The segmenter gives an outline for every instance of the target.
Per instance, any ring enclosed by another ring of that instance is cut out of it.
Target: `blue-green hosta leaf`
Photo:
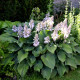
[[[52,71],[50,68],[46,67],[42,69],[41,72],[42,76],[48,80],[49,80],[51,75]]]
[[[58,54],[58,58],[61,62],[65,62],[66,58],[65,52],[63,51],[59,51]]]
[[[66,44],[62,44],[62,48],[65,52],[70,53],[72,53],[72,49],[70,45]]]
[[[75,68],[77,68],[77,64],[74,58],[67,58],[65,64],[71,66]]]
[[[18,57],[17,55],[18,61],[19,63],[24,60],[24,59],[28,57],[28,52],[23,52],[25,51],[22,50],[18,51]]]
[[[57,49],[57,45],[52,44],[54,45],[51,46],[47,45],[47,47],[48,51],[52,53],[53,55],[56,49]]]
[[[35,64],[34,66],[34,70],[40,72],[40,71],[43,67],[42,61],[38,60]]]
[[[9,44],[7,49],[12,52],[17,51],[21,48],[15,43],[10,43],[12,44]]]
[[[61,76],[63,76],[66,71],[66,67],[63,65],[58,65],[57,68],[58,74]]]
[[[17,68],[18,72],[21,76],[22,77],[24,77],[29,67],[30,66],[26,63],[28,62],[22,61],[18,66]]]
[[[52,69],[54,69],[55,65],[55,56],[53,54],[49,53],[46,54],[41,56],[41,58],[44,64],[48,67]]]

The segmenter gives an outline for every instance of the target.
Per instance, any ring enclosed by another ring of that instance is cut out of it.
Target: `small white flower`
[[[44,43],[49,43],[50,41],[50,40],[49,36],[48,36],[43,39],[45,40]]]

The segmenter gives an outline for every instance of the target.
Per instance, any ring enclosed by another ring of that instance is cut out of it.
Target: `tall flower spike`
[[[18,28],[14,25],[13,24],[12,31],[17,32],[18,30]]]
[[[52,38],[55,42],[59,37],[59,36],[57,32],[55,30],[51,35]]]
[[[49,43],[50,41],[50,40],[49,36],[48,36],[44,38],[44,43]]]
[[[34,20],[32,18],[29,23],[30,28],[33,29],[34,27]]]
[[[39,45],[39,41],[38,34],[35,34],[35,36],[33,40],[34,40],[33,45],[33,46],[37,47]]]
[[[23,34],[24,38],[26,38],[30,36],[31,34],[31,29],[26,26],[28,25],[25,25],[24,28]]]
[[[18,31],[18,37],[23,37],[23,27],[20,25],[19,24]]]
[[[39,32],[41,29],[42,31],[42,26],[41,22],[39,23],[38,23],[36,27],[36,31]]]

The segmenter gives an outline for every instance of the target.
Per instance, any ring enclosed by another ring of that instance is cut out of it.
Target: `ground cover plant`
[[[9,55],[7,56],[4,64],[6,64],[6,65],[11,63],[12,67],[13,65],[14,70],[18,72],[20,76],[19,79],[22,78],[24,80],[24,78],[26,74],[30,69],[34,69],[34,71],[36,71],[42,74],[42,76],[48,80],[52,77],[58,74],[61,76],[68,72],[70,69],[74,69],[77,68],[78,65],[80,65],[80,49],[79,45],[75,40],[75,39],[70,32],[71,32],[71,23],[68,27],[67,22],[67,18],[62,22],[58,23],[55,27],[53,27],[54,21],[54,17],[49,17],[49,15],[45,15],[47,16],[42,20],[44,21],[36,22],[34,20],[30,20],[30,22],[21,23],[20,25],[15,25],[12,27],[6,28],[5,33],[0,36],[0,41],[6,42],[7,40],[9,43],[8,47],[7,47],[9,51]]]

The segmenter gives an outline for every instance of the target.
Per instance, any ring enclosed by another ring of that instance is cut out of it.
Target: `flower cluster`
[[[35,35],[33,41],[33,46],[37,47],[39,44],[40,44],[38,35],[41,30],[47,31],[45,30],[50,31],[51,31],[51,37],[53,40],[54,41],[55,41],[60,38],[60,34],[57,32],[61,31],[62,32],[60,33],[64,35],[64,39],[68,38],[69,35],[71,30],[71,26],[70,24],[68,28],[67,21],[67,19],[66,19],[62,22],[61,22],[55,26],[54,31],[53,29],[54,19],[53,21],[53,16],[51,17],[50,18],[48,13],[45,18],[44,17],[43,21],[39,22],[35,28],[34,27],[35,25],[34,24],[34,20],[31,19],[29,23],[29,25],[24,25],[24,26],[23,28],[20,24],[19,27],[13,26],[12,31],[17,32],[19,38],[22,37],[26,38],[31,37],[29,36],[33,34],[31,33],[33,29],[33,28],[36,29],[35,31]],[[44,43],[46,44],[50,43],[50,36],[46,35],[46,37],[44,37]]]
[[[41,22],[37,24],[36,31],[38,32],[42,30],[48,30],[52,31],[53,26],[54,22],[54,17],[53,16],[51,17],[50,18],[48,13],[45,18],[44,18],[42,22],[41,20]]]

